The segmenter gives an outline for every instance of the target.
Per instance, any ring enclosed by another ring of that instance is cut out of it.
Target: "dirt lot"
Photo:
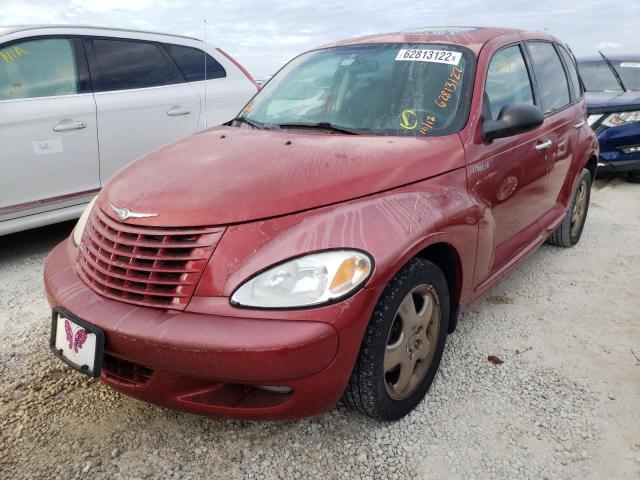
[[[640,478],[640,186],[609,178],[596,182],[590,213],[581,243],[570,251],[545,246],[463,315],[457,333],[449,338],[441,370],[427,399],[411,415],[393,424],[378,423],[342,407],[315,418],[285,423],[252,423],[199,417],[150,406],[121,395],[69,369],[48,352],[50,312],[41,287],[44,256],[73,226],[67,223],[0,239],[0,478],[416,478]],[[488,363],[487,355],[498,355],[504,362],[501,366]]]

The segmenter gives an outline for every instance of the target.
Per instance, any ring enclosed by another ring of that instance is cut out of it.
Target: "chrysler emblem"
[[[110,207],[118,217],[121,221],[125,221],[130,218],[141,218],[156,217],[160,214],[152,213],[154,214],[146,213],[139,213],[133,212],[126,208],[122,209],[116,206],[109,202]]]

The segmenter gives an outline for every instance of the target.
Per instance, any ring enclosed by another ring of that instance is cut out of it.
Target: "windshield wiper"
[[[263,124],[259,122],[252,120],[247,119],[246,117],[239,116],[235,118],[232,121],[245,123],[246,124],[256,129],[267,129],[267,127]]]
[[[600,51],[597,53],[599,53],[607,65],[610,69],[624,92],[628,91],[625,86],[619,74],[608,58]]]
[[[361,133],[357,131],[349,129],[349,128],[336,125],[329,122],[320,122],[316,123],[308,122],[296,122],[294,123],[287,123],[277,124],[277,127],[282,128],[302,128],[317,129],[333,131],[333,132],[349,134],[354,135],[360,135]]]

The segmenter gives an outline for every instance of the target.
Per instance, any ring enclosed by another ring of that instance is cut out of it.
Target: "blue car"
[[[628,180],[634,183],[640,183],[640,56],[613,57],[600,54],[600,56],[579,59],[578,64],[586,94],[587,109],[589,114],[589,124],[597,134],[600,147],[599,172],[626,172]]]

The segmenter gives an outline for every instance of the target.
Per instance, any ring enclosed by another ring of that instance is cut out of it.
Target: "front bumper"
[[[640,144],[640,122],[639,122],[608,128],[601,127],[597,129],[597,135],[600,151],[598,170],[602,172],[624,172],[636,170],[640,170],[640,152],[633,152],[625,153],[624,149],[630,147],[636,146]]]
[[[238,309],[238,317],[231,317],[142,307],[104,298],[88,288],[75,272],[74,263],[75,248],[70,240],[66,240],[51,252],[45,263],[45,287],[50,306],[63,308],[84,320],[102,329],[105,334],[105,361],[100,380],[120,391],[145,401],[194,413],[252,419],[289,419],[317,414],[335,405],[342,395],[358,353],[361,339],[378,294],[375,289],[364,289],[342,303],[324,307],[320,318],[334,318],[331,322],[317,320],[314,316],[315,309],[305,310],[306,320],[267,319],[257,311]],[[290,391],[263,388],[270,387],[290,387]]]
[[[640,158],[628,160],[610,159],[605,156],[601,156],[598,161],[598,172],[626,172],[631,171],[640,170]]]

